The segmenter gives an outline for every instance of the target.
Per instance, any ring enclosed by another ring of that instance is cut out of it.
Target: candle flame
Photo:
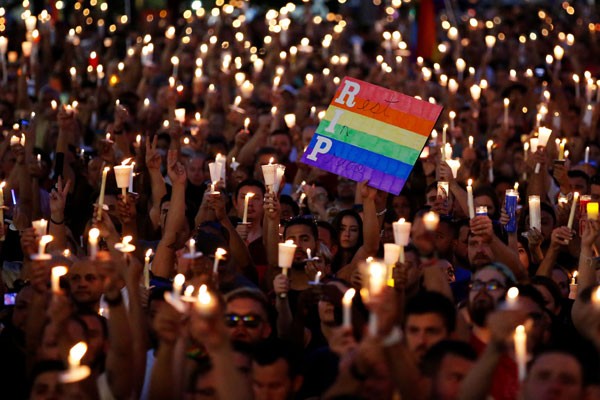
[[[220,259],[221,258],[226,254],[227,254],[227,251],[225,249],[221,248],[217,248],[216,252],[215,253],[215,257]]]
[[[293,240],[291,239],[287,240],[285,242],[286,245],[293,245],[295,244]]]
[[[246,200],[247,199],[249,199],[255,196],[255,193],[249,192],[245,195]]]
[[[515,330],[516,332],[516,333],[520,334],[524,334],[525,333],[525,329],[524,325],[518,325]]]
[[[405,223],[405,218],[400,218],[398,221],[399,224],[401,224]]]
[[[148,249],[145,254],[145,257],[149,257],[152,256],[153,252],[153,250],[152,249]]]
[[[81,360],[87,351],[87,344],[84,342],[79,342],[71,348],[69,352],[68,361],[70,366],[79,366]]]
[[[40,243],[44,245],[48,244],[49,243],[53,240],[53,236],[51,235],[43,235],[40,240]]]
[[[345,293],[343,297],[343,304],[350,304],[352,301],[355,295],[356,291],[354,288],[349,288]]]
[[[187,286],[184,292],[184,296],[185,296],[189,297],[193,295],[194,289],[195,289],[193,285],[188,285],[190,286]]]
[[[67,267],[65,266],[56,266],[52,268],[52,275],[56,277],[60,277],[66,275],[68,271]]]
[[[133,237],[130,235],[126,235],[128,236],[124,236],[122,240],[123,245],[127,245],[132,241]]]
[[[515,299],[518,297],[519,293],[519,291],[517,287],[511,287],[507,292],[507,298],[510,299]]]
[[[177,287],[182,287],[185,282],[185,276],[182,274],[180,273],[176,275],[174,279],[174,286]]]
[[[90,228],[89,235],[88,233],[90,239],[97,239],[99,237],[100,233],[99,229],[97,228],[92,228],[91,230]]]
[[[212,301],[210,293],[208,291],[207,286],[204,284],[200,287],[198,295],[198,300],[199,304],[204,305],[209,305]]]

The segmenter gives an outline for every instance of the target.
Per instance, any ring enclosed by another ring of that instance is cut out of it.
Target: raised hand
[[[161,165],[162,161],[161,157],[157,149],[158,135],[155,135],[151,143],[146,137],[145,143],[146,147],[145,160],[146,165],[149,170],[160,170]]]
[[[187,180],[186,170],[182,163],[178,161],[178,150],[168,150],[168,175],[173,185],[185,185]]]
[[[52,218],[58,221],[63,219],[64,215],[64,211],[66,203],[66,199],[68,195],[71,185],[71,181],[67,180],[66,184],[63,185],[62,177],[59,176],[57,182],[56,187],[51,191],[50,196],[50,206],[51,214]]]

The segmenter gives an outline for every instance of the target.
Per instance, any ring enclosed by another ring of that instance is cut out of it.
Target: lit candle
[[[508,127],[509,115],[509,109],[510,101],[508,98],[504,98],[503,102],[504,106],[504,116],[503,120],[505,128],[506,127]]]
[[[322,273],[321,271],[317,271],[316,275],[315,276],[314,284],[316,285],[320,284],[320,281]]]
[[[458,170],[460,169],[461,164],[460,160],[456,159],[446,159],[446,162],[451,169],[452,174],[454,179],[458,178],[457,177]]]
[[[263,175],[265,185],[269,191],[271,191],[275,183],[277,172],[276,173],[277,165],[273,163],[274,159],[275,158],[271,157],[267,165],[262,165],[261,168]]]
[[[219,261],[224,258],[225,254],[227,254],[226,250],[222,248],[217,248],[215,252],[214,258],[213,271],[213,275],[217,276],[218,272],[218,269]]]
[[[472,179],[468,179],[467,191],[468,199],[467,197],[468,202],[468,206],[469,218],[472,219],[475,217],[474,198],[473,199]]]
[[[454,111],[450,111],[449,114],[450,129],[453,130],[455,129],[455,124],[456,112]],[[443,132],[443,136],[442,145],[444,145],[446,143],[446,139],[445,130]]]
[[[175,78],[178,76],[179,58],[177,56],[173,56],[172,58],[171,56],[171,62],[173,66],[172,76]]]
[[[148,249],[145,254],[144,263],[143,277],[144,281],[144,287],[147,289],[151,288],[150,287],[150,257],[151,257],[153,253],[152,249]]]
[[[50,235],[43,235],[40,239],[39,241],[38,252],[37,256],[42,256],[42,258],[45,254],[46,245],[52,241],[54,236]]]
[[[395,243],[400,247],[399,260],[403,264],[405,261],[404,250],[404,246],[407,246],[409,244],[410,234],[412,224],[410,222],[406,222],[404,218],[400,218],[397,222],[392,223],[393,230]]]
[[[130,253],[134,251],[135,251],[136,247],[130,243],[133,238],[131,235],[127,235],[123,237],[121,242],[114,245],[115,249],[123,253]]]
[[[255,194],[251,192],[247,192],[244,199],[244,205],[243,214],[242,223],[247,223],[248,215],[248,209],[249,201]]]
[[[564,161],[565,159],[565,148],[567,140],[563,138],[560,142],[559,147],[559,160]]]
[[[429,231],[433,231],[437,230],[440,218],[438,214],[437,213],[433,211],[428,211],[430,212],[425,213],[423,217],[423,222],[425,226],[425,228]]]
[[[570,229],[572,229],[576,210],[579,197],[579,193],[578,192],[574,192],[573,196],[573,200],[570,213],[568,222],[567,227]]]
[[[493,157],[492,153],[493,147],[494,144],[492,140],[488,140],[486,145],[487,149],[489,165],[488,172],[488,179],[490,183],[493,183],[494,179],[493,164]]]
[[[401,246],[394,243],[384,243],[384,263],[388,266],[387,273],[387,285],[394,288],[393,270],[397,261],[399,260],[401,250]]]
[[[296,123],[296,115],[292,113],[288,114],[285,114],[284,116],[284,120],[288,128],[290,128],[290,129],[294,127]]]
[[[515,309],[517,306],[519,291],[517,287],[512,287],[507,291],[505,303],[505,307],[508,309]]]
[[[505,210],[509,217],[509,220],[505,227],[506,231],[510,233],[514,233],[517,229],[517,225],[516,212],[518,200],[518,193],[517,189],[507,189],[505,193]]]
[[[172,294],[174,298],[174,299],[179,300],[181,297],[181,291],[185,282],[185,276],[182,274],[177,274],[174,279],[173,282]]]
[[[528,197],[529,211],[529,228],[531,229],[536,228],[541,231],[541,211],[540,196],[536,195],[532,195]]]
[[[474,142],[473,136],[469,136],[468,139],[468,147],[472,149],[473,148]]]
[[[122,189],[123,200],[126,204],[127,200],[127,190],[129,186],[130,180],[130,176],[132,172],[132,166],[127,164],[132,160],[129,158],[122,161],[121,165],[117,165],[112,169],[114,169],[115,177],[118,188]]]
[[[249,130],[249,126],[251,121],[249,117],[246,117],[244,121],[244,129],[247,133]]]
[[[387,266],[379,262],[373,261],[368,264],[369,287],[369,296],[375,296],[381,293],[385,285],[387,276]],[[371,312],[369,316],[369,332],[371,336],[376,336],[378,331],[377,326],[378,322],[375,313]]]
[[[185,123],[186,113],[186,112],[185,108],[177,108],[179,109],[175,109],[175,120],[183,124]]]
[[[214,302],[208,290],[207,286],[204,284],[200,286],[198,294],[198,299],[196,303],[196,309],[203,315],[211,315],[214,307]]]
[[[588,202],[586,208],[587,206],[587,216],[589,220],[598,220],[599,208],[599,203],[597,202]]]
[[[53,294],[59,294],[61,293],[60,284],[60,278],[65,275],[66,275],[68,271],[67,267],[63,266],[56,266],[52,268],[51,273],[51,289]]]
[[[594,306],[596,307],[600,306],[600,287],[597,287],[594,291],[591,299]]]
[[[89,255],[92,260],[96,259],[98,247],[98,241],[100,234],[100,232],[98,228],[93,228],[89,230],[88,237],[89,251]]]
[[[515,356],[516,361],[518,368],[518,373],[519,381],[523,382],[526,376],[527,350],[527,337],[524,325],[519,325],[515,330],[514,336]]]
[[[544,127],[540,127],[538,131],[538,147],[546,147],[549,139],[553,131],[549,129]],[[539,175],[541,165],[539,164],[541,163],[536,163],[535,169],[535,173]]]
[[[47,229],[48,221],[44,219],[42,219],[38,220],[32,221],[32,225],[35,231],[36,235],[40,237],[46,234],[47,233]]]
[[[349,288],[345,293],[342,300],[343,306],[343,319],[342,328],[350,328],[352,325],[352,304],[356,291],[354,288]]]
[[[291,268],[297,246],[293,240],[288,240],[283,243],[278,243],[278,262],[279,266],[282,270],[283,275],[287,275],[287,269]]]
[[[87,346],[85,342],[79,342],[70,349],[68,357],[68,370],[61,373],[60,372],[59,379],[61,383],[72,383],[80,381],[86,378],[90,375],[91,371],[89,367],[85,365],[81,365],[81,361],[87,350]]]
[[[573,74],[572,78],[573,78],[575,89],[576,95],[576,99],[579,100],[580,96],[580,87],[579,82],[580,84],[580,78],[577,74]]]
[[[590,147],[588,146],[586,146],[584,156],[584,163],[587,164],[589,163]]]
[[[97,218],[98,221],[100,221],[104,202],[104,198],[106,183],[107,174],[110,169],[110,167],[105,167],[102,173],[102,177],[100,193],[98,201]]]

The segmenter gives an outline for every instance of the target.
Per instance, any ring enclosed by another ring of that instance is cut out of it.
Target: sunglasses
[[[240,322],[247,328],[256,328],[263,322],[261,317],[251,314],[246,315],[232,314],[226,314],[224,318],[225,318],[225,325],[228,327],[236,327]]]
[[[487,282],[485,282],[478,280],[474,280],[470,285],[470,289],[473,291],[479,291],[485,288],[488,292],[506,288],[506,286],[498,281],[496,280],[491,280]]]

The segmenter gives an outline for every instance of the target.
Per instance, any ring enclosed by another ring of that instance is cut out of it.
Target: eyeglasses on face
[[[238,326],[240,322],[247,328],[256,328],[263,322],[261,317],[253,314],[242,315],[231,313],[225,315],[225,325],[229,327],[233,327]]]
[[[472,291],[479,291],[483,289],[484,288],[488,291],[493,291],[507,288],[504,284],[496,280],[491,280],[486,282],[479,280],[474,280],[470,285],[471,292]]]

